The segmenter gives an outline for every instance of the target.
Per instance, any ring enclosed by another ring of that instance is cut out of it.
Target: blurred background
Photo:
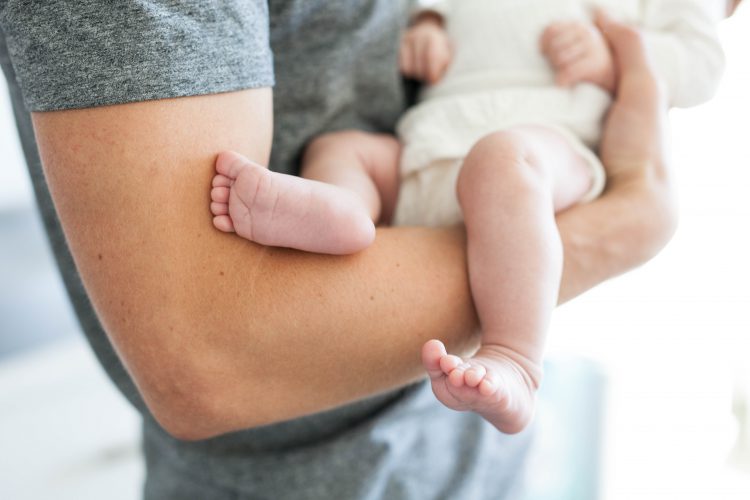
[[[529,472],[530,495],[536,499],[740,500],[750,498],[750,221],[750,55],[750,8],[746,5],[720,28],[729,64],[718,97],[702,107],[672,112],[673,155],[681,194],[681,226],[665,252],[642,268],[603,285],[556,311],[550,345],[548,373],[538,417],[539,434]],[[14,127],[4,81],[0,77],[0,499],[138,499],[143,473],[138,441],[139,419],[103,374],[83,340],[51,258],[34,205]]]

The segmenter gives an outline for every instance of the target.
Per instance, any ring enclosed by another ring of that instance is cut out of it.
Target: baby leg
[[[325,183],[272,172],[235,153],[221,153],[216,164],[217,173],[213,181],[211,210],[214,216],[214,225],[222,231],[231,232],[263,245],[293,248],[312,252],[332,254],[348,254],[362,250],[373,242],[375,231],[368,202],[362,192]],[[336,150],[322,144],[315,147],[315,158],[335,158]],[[363,171],[357,155],[349,155],[354,164],[338,163],[341,169],[351,168],[355,171]],[[369,159],[372,151],[362,147],[362,163]],[[350,145],[353,151],[358,151],[359,142]],[[394,160],[392,170],[396,172],[398,160]],[[397,151],[399,144],[393,139]]]
[[[398,167],[401,147],[395,137],[384,134],[375,134],[356,131],[343,131],[326,134],[312,141],[305,152],[301,174],[305,178],[320,181],[347,189],[355,193],[364,203],[373,222],[390,223],[398,194]]]
[[[466,158],[457,182],[457,193],[466,224],[470,283],[483,334],[481,349],[467,361],[447,354],[439,341],[429,341],[423,351],[423,361],[430,375],[434,392],[443,403],[455,409],[476,411],[503,432],[520,432],[533,416],[535,393],[541,378],[541,364],[545,337],[551,312],[556,303],[562,268],[562,249],[553,214],[570,206],[588,192],[592,179],[587,164],[557,132],[541,127],[526,126],[492,134],[478,142]]]

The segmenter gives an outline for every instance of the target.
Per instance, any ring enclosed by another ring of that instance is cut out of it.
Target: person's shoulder
[[[32,8],[24,7],[25,2],[6,2],[0,21],[27,108],[32,111],[43,111],[91,107],[139,101],[215,93],[274,85],[272,57],[268,34],[268,13],[266,2],[254,0],[248,2],[228,1],[219,10],[198,1],[171,2],[167,4],[150,0],[144,0],[137,9],[129,3],[103,3],[92,0],[83,0],[76,2],[39,2]]]

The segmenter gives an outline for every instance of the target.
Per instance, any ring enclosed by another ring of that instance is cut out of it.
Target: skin
[[[427,10],[421,13],[414,21],[402,38],[399,54],[399,64],[401,73],[405,76],[431,84],[438,82],[446,72],[451,62],[452,52],[451,44],[444,26],[442,16],[435,12]]]
[[[542,52],[548,60],[555,71],[558,85],[569,87],[582,82],[587,82],[599,86],[610,93],[614,91],[615,81],[615,69],[610,50],[600,31],[593,24],[576,21],[553,23],[545,29],[540,40],[540,47]]]
[[[423,376],[419,349],[429,338],[440,337],[453,352],[469,354],[478,347],[477,322],[466,275],[465,235],[462,229],[382,228],[371,248],[350,257],[332,257],[259,246],[212,228],[208,191],[217,152],[232,149],[260,163],[268,162],[272,125],[271,90],[256,90],[32,115],[47,179],[80,274],[105,329],[154,416],[174,437],[193,440],[298,417],[407,384]],[[621,93],[610,116],[601,153],[610,173],[608,194],[593,203],[566,211],[558,219],[565,255],[560,301],[567,301],[595,285],[639,265],[655,254],[671,238],[676,218],[660,138],[663,106],[651,72],[621,70]],[[637,32],[618,26],[614,39],[642,50]]]

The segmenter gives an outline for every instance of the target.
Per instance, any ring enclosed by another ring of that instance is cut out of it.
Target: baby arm
[[[614,62],[608,44],[598,29],[594,24],[580,21],[556,22],[547,27],[543,33],[540,42],[542,52],[549,61],[556,73],[556,82],[563,86],[571,86],[579,83],[586,82],[597,85],[611,93],[614,91],[616,78]]]
[[[720,79],[724,64],[724,56],[716,32],[716,22],[721,18],[723,2],[716,1],[688,0],[681,2],[669,2],[662,0],[652,0],[645,3],[641,26],[647,50],[657,74],[666,86],[669,101],[672,106],[687,107],[701,104],[712,97]],[[593,83],[610,92],[614,91],[615,73],[611,53],[606,42],[595,25],[586,22],[575,21],[553,23],[544,32],[541,39],[541,50],[555,70],[558,84],[568,86],[583,82]]]
[[[443,16],[438,7],[416,11],[411,25],[402,38],[399,57],[399,63],[402,75],[431,84],[438,82],[445,73],[451,61],[452,53],[449,38],[443,24]]]
[[[676,2],[661,0],[651,0],[645,2],[642,28],[647,50],[658,75],[666,86],[670,104],[679,107],[688,107],[697,105],[707,101],[714,95],[724,69],[724,55],[718,38],[716,24],[725,15],[726,2],[719,0],[687,0]]]

